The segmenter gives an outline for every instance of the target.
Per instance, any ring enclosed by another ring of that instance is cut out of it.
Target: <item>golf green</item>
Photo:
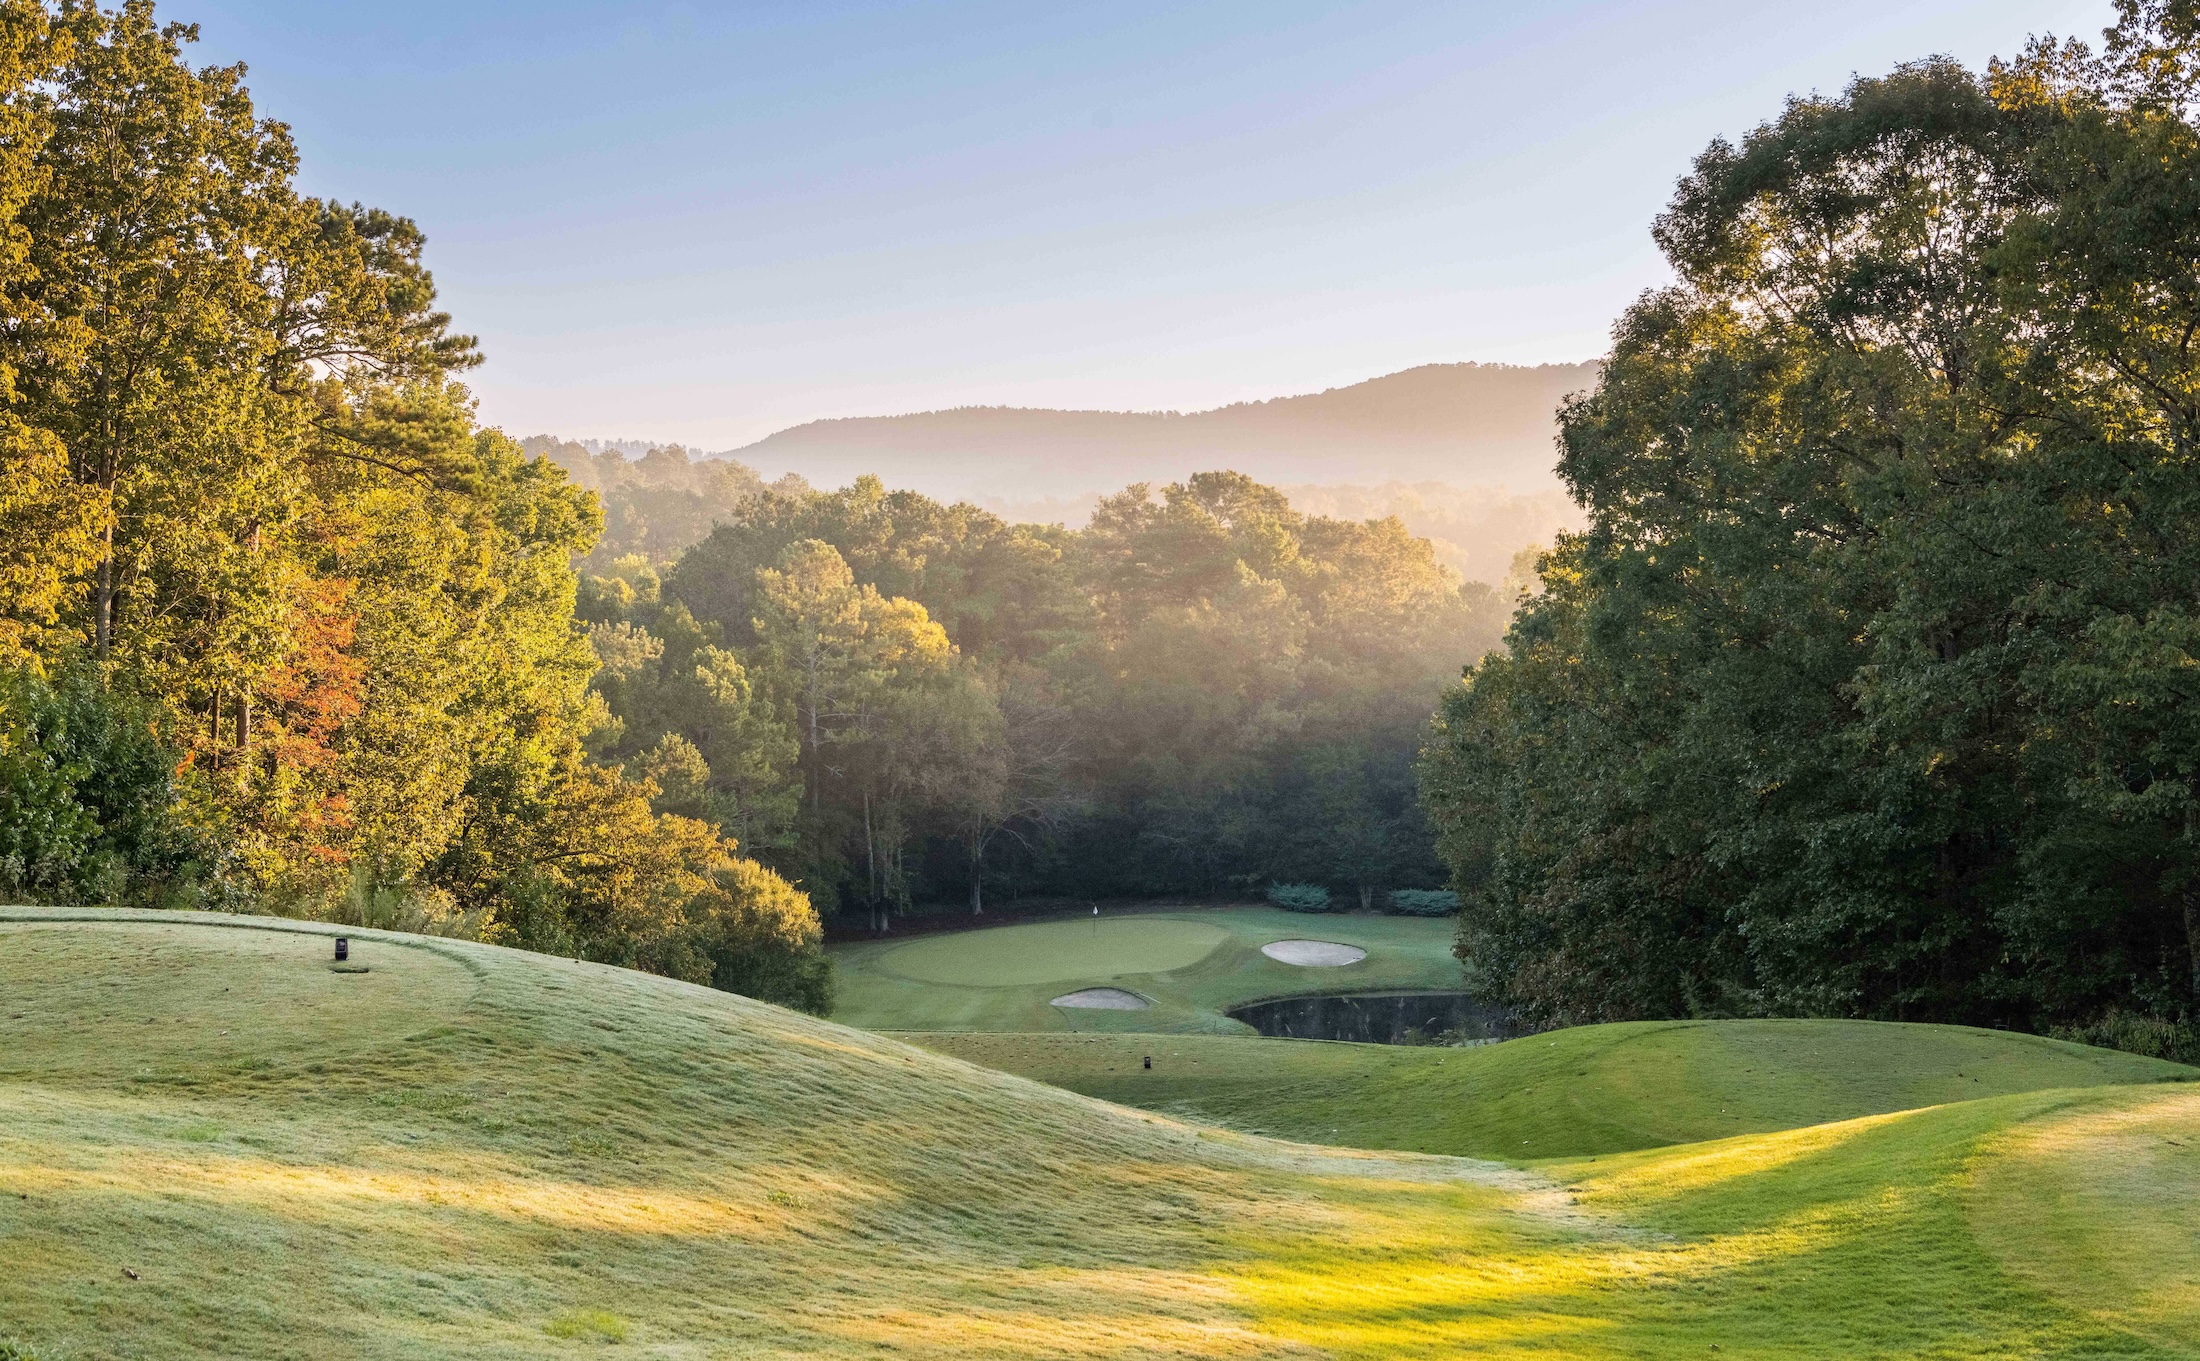
[[[1137,1032],[1250,1034],[1252,1030],[1225,1013],[1250,1001],[1310,994],[1458,990],[1465,979],[1451,952],[1455,923],[1447,919],[1295,913],[1255,905],[1170,909],[969,930],[906,941],[883,939],[833,947],[839,989],[834,1019],[874,1030],[990,1032]],[[1311,968],[1263,955],[1262,947],[1285,939],[1334,942],[1366,953],[1349,964]],[[1067,992],[1104,986],[1134,992],[1151,1003],[1146,1009],[1110,1011],[1053,1007],[1050,1000]]]
[[[992,987],[1169,972],[1196,963],[1229,938],[1229,933],[1208,923],[1148,917],[1128,917],[1081,922],[1022,925],[927,938],[894,948],[877,957],[875,967],[902,978],[929,983]]]

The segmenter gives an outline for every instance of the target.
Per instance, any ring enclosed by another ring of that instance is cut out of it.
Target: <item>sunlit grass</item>
[[[885,1040],[666,980],[474,946],[355,935],[387,992],[330,992],[322,936],[138,923],[0,926],[0,1324],[51,1361],[121,1358],[664,1356],[1202,1357],[1603,1356],[1848,1356],[2191,1355],[2194,1337],[2176,1307],[2109,1313],[2034,1270],[2060,1250],[2104,1253],[2078,1221],[1983,1231],[2010,1165],[2057,1177],[2090,1138],[2182,1138],[2185,1088],[2125,1088],[1998,1097],[1796,1131],[1511,1168],[1450,1158],[1286,1144],[1106,1105]],[[2166,1283],[2191,1278],[2194,1256],[2169,1219],[2145,1248]],[[2070,1193],[2140,1205],[2153,1172]]]
[[[1957,1027],[1842,1021],[1783,1020],[1620,1024],[1577,1028],[1471,1049],[1420,1048],[1218,1036],[1100,1036],[916,1033],[904,1037],[931,1049],[1097,1097],[1281,1137],[1327,1143],[1516,1160],[1615,1152],[1785,1129],[2014,1092],[2200,1077],[2200,1069],[2025,1035]]]
[[[544,1325],[544,1332],[552,1337],[616,1343],[626,1341],[631,1330],[625,1320],[608,1311],[598,1309],[568,1310],[558,1315]]]
[[[1990,1142],[1970,1200],[1973,1228],[2012,1275],[2090,1316],[2170,1346],[2200,1338],[2200,1090],[2174,1089],[2140,1096],[2073,1102],[2052,1117],[2013,1127]]]

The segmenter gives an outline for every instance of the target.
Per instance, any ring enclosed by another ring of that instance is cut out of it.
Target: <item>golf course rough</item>
[[[370,975],[328,973],[326,928],[233,918],[14,910],[0,912],[0,1312],[8,1338],[49,1361],[236,1358],[803,1357],[1648,1357],[2191,1357],[2199,1347],[2185,1305],[2200,1265],[2176,1208],[2189,1204],[2193,1088],[2130,1079],[2200,1074],[2120,1056],[2122,1084],[2002,1093],[1776,1131],[1526,1164],[1288,1144],[1128,1109],[722,993],[627,971],[481,946],[346,929]],[[1942,1051],[2012,1081],[2024,1063],[1955,1030]],[[1667,1054],[1726,1043],[1721,1022],[1656,1032]],[[1868,1028],[1793,1039],[1859,1045],[1904,1061]],[[1540,1035],[1547,1080],[1584,1053]],[[2136,1214],[2143,1241],[2126,1245],[2098,1211]],[[1177,1062],[1175,1043],[1147,1040],[1158,1072]],[[1611,1066],[1577,1079],[1592,1106]],[[1834,1063],[1837,1090],[1862,1066]]]
[[[1463,971],[1451,953],[1454,923],[1439,919],[1342,915],[1322,922],[1339,947],[1364,953],[1354,962],[1310,970],[1263,951],[1304,931],[1305,916],[1265,907],[1241,906],[1144,912],[954,932],[904,941],[889,939],[834,946],[837,1021],[873,1030],[1059,1032],[1104,1030],[1177,1033],[1251,1034],[1252,1028],[1224,1014],[1244,1003],[1311,992],[1453,991],[1462,987]],[[1136,1012],[1061,1010],[1051,1001],[1066,992],[1109,986],[1138,994],[1151,1005]]]

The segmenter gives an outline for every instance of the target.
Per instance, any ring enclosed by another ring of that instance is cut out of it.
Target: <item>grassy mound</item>
[[[696,1356],[1183,1357],[1703,1357],[1708,1346],[1751,1356],[2191,1355],[2195,1341],[2173,1295],[2200,1265],[2166,1209],[2139,1254],[2057,1213],[2015,1214],[2035,1185],[2127,1206],[2186,1187],[2174,1158],[2088,1181],[2085,1141],[2182,1137],[2191,1089],[2156,1085],[2018,1094],[1776,1133],[1515,1170],[1459,1159],[1291,1146],[1127,1110],[797,1015],[657,978],[483,947],[352,932],[366,975],[331,973],[326,929],[102,914],[60,923],[0,911],[0,1332],[47,1361],[115,1358]],[[2122,1289],[2087,1292],[2072,1274],[2117,1253]]]
[[[1843,1021],[1778,1020],[1622,1024],[1584,1027],[1469,1049],[1414,1048],[1220,1036],[910,1035],[925,1047],[1103,1099],[1308,1142],[1519,1160],[1601,1154],[1786,1129],[2015,1092],[2200,1078],[2200,1069],[2030,1036],[1958,1027]]]
[[[1245,1002],[1300,993],[1458,989],[1463,973],[1450,953],[1454,932],[1449,920],[1354,916],[1310,916],[1267,908],[1245,907],[1110,916],[992,928],[900,941],[867,942],[834,947],[839,986],[835,1021],[868,1029],[926,1031],[1251,1033],[1221,1013]],[[1274,941],[1312,936],[1366,949],[1367,958],[1343,967],[1299,967],[1265,957],[1259,948]],[[1154,1007],[1136,1012],[1066,1014],[1047,1003],[1072,987],[1119,987],[1152,999]]]

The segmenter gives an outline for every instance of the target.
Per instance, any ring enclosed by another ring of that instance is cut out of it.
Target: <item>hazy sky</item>
[[[652,437],[723,449],[810,418],[983,404],[1182,410],[1340,384],[1432,360],[1569,361],[1599,354],[1616,310],[1664,275],[1646,229],[1691,157],[1714,135],[1734,136],[1777,112],[1781,99],[1938,51],[1978,64],[2044,30],[2093,38],[2111,15],[2106,0],[1634,0],[1147,3],[691,3],[446,0],[164,0],[163,16],[202,22],[201,59],[247,60],[260,108],[295,127],[309,191],[379,204],[421,221],[446,301],[491,357],[474,379],[484,418],[517,433]]]

